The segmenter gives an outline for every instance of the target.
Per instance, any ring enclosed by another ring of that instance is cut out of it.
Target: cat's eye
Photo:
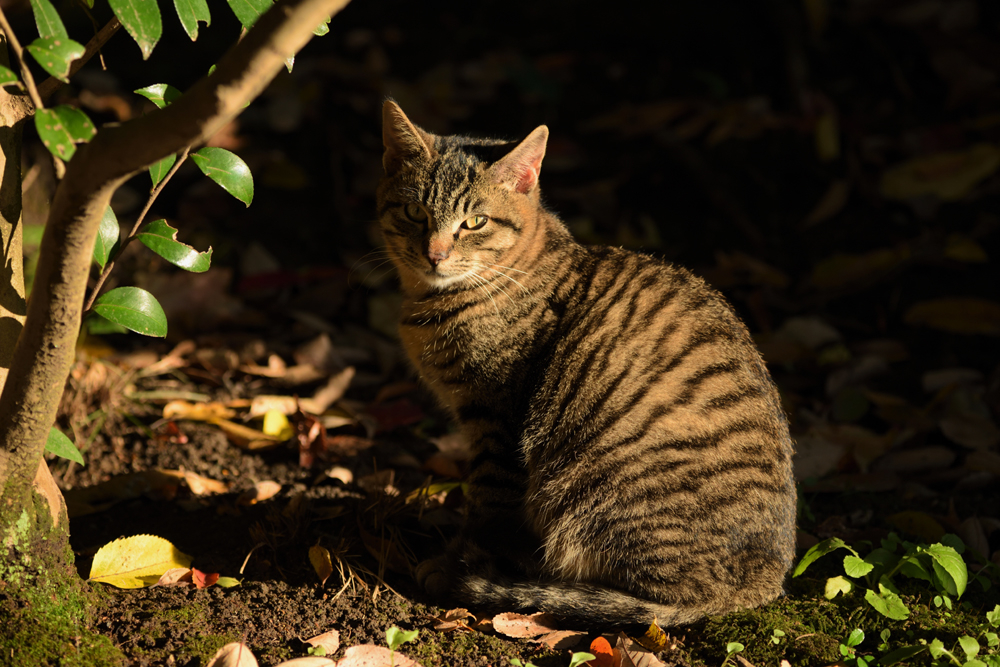
[[[477,215],[464,221],[461,225],[462,228],[470,230],[478,230],[485,226],[489,219],[487,215]]]
[[[404,212],[406,217],[412,221],[422,223],[427,221],[428,215],[425,209],[419,205],[414,203],[405,205]]]

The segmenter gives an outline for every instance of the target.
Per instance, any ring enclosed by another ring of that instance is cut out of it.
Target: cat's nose
[[[431,265],[436,267],[440,262],[446,259],[450,254],[450,249],[446,248],[441,249],[431,249],[427,251],[427,256]]]

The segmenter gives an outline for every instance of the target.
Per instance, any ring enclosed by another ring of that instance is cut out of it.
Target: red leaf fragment
[[[587,662],[588,667],[613,667],[615,662],[613,650],[608,640],[603,637],[598,637],[591,642],[589,652],[595,655],[595,659]]]
[[[218,573],[205,573],[195,568],[192,568],[191,573],[191,578],[197,589],[201,589],[209,587],[215,584],[218,580],[220,576]]]

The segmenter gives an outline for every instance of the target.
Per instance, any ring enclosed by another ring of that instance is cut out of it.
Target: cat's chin
[[[443,290],[448,288],[464,286],[468,281],[469,273],[465,272],[457,275],[443,275],[436,273],[426,273],[421,276],[424,283],[437,290]]]

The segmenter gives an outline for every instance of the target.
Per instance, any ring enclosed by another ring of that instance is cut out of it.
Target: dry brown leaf
[[[161,575],[158,581],[153,586],[161,586],[165,587],[178,586],[190,586],[192,583],[192,568],[178,567],[180,568],[171,568]]]
[[[946,417],[941,419],[938,424],[943,434],[951,441],[968,448],[978,450],[989,450],[995,448],[1000,442],[1000,431],[988,415],[968,414]]]
[[[357,479],[357,485],[368,493],[375,494],[383,494],[391,496],[397,496],[401,492],[394,486],[395,474],[395,470],[387,469],[363,476]]]
[[[181,471],[186,484],[194,495],[206,495],[226,493],[229,491],[229,484],[224,482],[205,477],[189,471]]]
[[[1000,335],[1000,302],[974,297],[949,297],[918,302],[909,308],[904,317],[905,322],[909,324],[920,324],[933,328],[954,333],[973,334]]]
[[[506,612],[493,617],[493,626],[496,631],[513,638],[529,638],[555,631],[558,624],[553,616],[543,612],[527,615],[511,612]]]
[[[241,494],[237,499],[237,504],[242,505],[251,505],[268,499],[280,492],[282,485],[272,480],[264,480],[266,481],[257,482],[252,489],[249,489]]]
[[[619,633],[617,642],[615,648],[615,652],[621,659],[621,667],[664,667],[664,664],[657,658],[655,654],[642,647],[636,642],[623,633]]]
[[[850,192],[850,183],[845,180],[834,180],[809,213],[801,223],[801,228],[807,228],[826,221],[832,218],[842,210],[848,199]]]
[[[167,403],[163,409],[163,419],[184,419],[196,421],[211,421],[219,419],[231,419],[236,413],[224,404],[219,402],[196,403],[180,400],[174,400]]]
[[[316,409],[312,411],[303,406],[304,411],[316,414],[320,414],[344,395],[355,375],[355,367],[347,367],[329,379],[326,384],[315,392],[312,398],[312,402]]]
[[[349,484],[353,482],[354,476],[353,472],[349,469],[341,466],[333,466],[326,471],[325,475],[330,478],[339,480],[345,484]]]
[[[931,470],[944,470],[950,468],[956,458],[956,454],[951,448],[940,446],[927,446],[913,449],[898,451],[891,451],[876,462],[871,468],[876,471],[889,471],[910,473]]]
[[[258,667],[258,663],[251,651],[245,644],[235,642],[226,645],[219,649],[207,665],[207,667]]]
[[[587,632],[564,630],[560,630],[547,633],[529,640],[542,645],[553,650],[562,650],[571,649],[579,645],[588,636]]]
[[[343,658],[336,662],[337,667],[421,667],[418,663],[397,651],[392,653],[388,648],[372,645],[359,645],[347,649]]]
[[[740,655],[736,654],[735,658],[737,663],[741,667],[754,667],[752,663],[751,663]]]
[[[340,645],[340,638],[339,631],[334,629],[320,634],[304,641],[314,647],[322,646],[326,652],[327,655],[331,655],[339,649]]]
[[[457,608],[446,611],[434,619],[435,622],[434,629],[440,631],[450,631],[454,630],[465,631],[472,631],[467,622],[469,618],[476,618],[467,609],[461,608]]]
[[[980,182],[995,172],[1000,165],[1000,149],[990,144],[978,144],[962,151],[944,152],[913,159],[886,170],[882,177],[880,188],[883,196],[890,199],[905,200],[931,195],[945,201],[954,201],[962,199]]]
[[[321,581],[321,585],[324,585],[327,580],[332,574],[334,570],[332,563],[332,558],[329,550],[324,547],[317,545],[311,546],[308,553],[309,559],[316,573]]]

